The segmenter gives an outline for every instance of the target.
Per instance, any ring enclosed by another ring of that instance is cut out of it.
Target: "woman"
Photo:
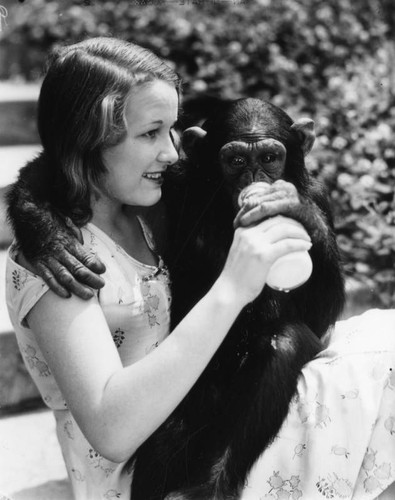
[[[180,83],[174,72],[149,51],[119,40],[99,38],[63,48],[53,54],[42,87],[39,100],[38,125],[44,151],[28,168],[41,169],[45,174],[47,185],[38,188],[52,191],[52,203],[82,229],[86,249],[97,254],[106,266],[103,289],[85,302],[74,295],[66,300],[53,293],[43,281],[32,272],[26,258],[14,244],[9,253],[7,273],[7,303],[23,357],[47,405],[53,409],[57,423],[57,432],[76,499],[130,498],[131,470],[127,470],[126,463],[143,441],[162,423],[188,392],[207,364],[241,310],[261,292],[270,267],[278,258],[291,252],[310,249],[311,243],[303,228],[284,219],[274,227],[264,222],[251,228],[237,230],[223,271],[210,290],[168,337],[170,298],[166,268],[155,248],[153,234],[138,213],[140,208],[155,205],[160,198],[164,172],[178,157],[174,144],[173,129],[178,113]]]

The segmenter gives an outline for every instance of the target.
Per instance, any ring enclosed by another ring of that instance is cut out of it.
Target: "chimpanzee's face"
[[[259,138],[256,140],[246,140],[247,136],[242,139],[230,141],[222,147],[219,153],[219,160],[225,181],[231,188],[232,194],[236,196],[245,187],[253,182],[266,182],[270,184],[283,177],[286,160],[287,151],[284,145],[279,141],[273,138]],[[237,193],[235,193],[235,186],[237,186]]]
[[[233,101],[225,101],[201,127],[191,127],[183,132],[183,147],[187,155],[201,166],[200,173],[208,180],[213,172],[216,180],[224,183],[232,197],[235,208],[238,208],[237,200],[240,192],[247,186],[254,182],[266,182],[271,184],[280,179],[284,179],[295,184],[302,180],[305,170],[304,157],[310,150],[314,142],[314,122],[310,119],[302,118],[294,122],[284,111],[268,102],[251,98],[246,98]]]

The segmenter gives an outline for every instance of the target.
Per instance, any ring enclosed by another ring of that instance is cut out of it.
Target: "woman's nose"
[[[163,149],[159,154],[158,159],[160,162],[172,164],[176,162],[179,158],[178,151],[178,143],[174,135],[170,134]]]

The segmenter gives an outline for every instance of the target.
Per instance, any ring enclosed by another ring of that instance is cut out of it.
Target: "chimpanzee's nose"
[[[272,182],[271,180],[265,173],[262,169],[263,168],[256,168],[252,173],[252,182],[266,182],[271,184]]]

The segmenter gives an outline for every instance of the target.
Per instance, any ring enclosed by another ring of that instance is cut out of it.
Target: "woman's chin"
[[[160,188],[150,193],[140,199],[138,205],[144,207],[149,207],[154,205],[157,204],[160,200],[162,196],[162,192]]]

